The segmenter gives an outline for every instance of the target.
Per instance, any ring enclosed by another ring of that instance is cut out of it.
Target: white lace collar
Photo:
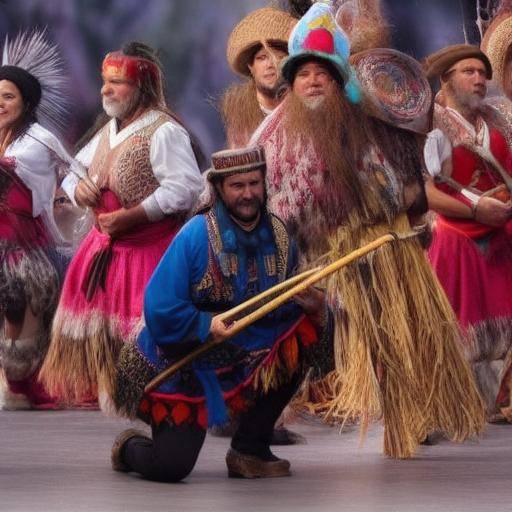
[[[117,129],[117,120],[113,117],[109,123],[109,140],[110,148],[112,149],[123,142],[137,131],[150,125],[156,121],[160,116],[161,112],[154,110],[150,110],[142,115],[123,129],[118,132]]]

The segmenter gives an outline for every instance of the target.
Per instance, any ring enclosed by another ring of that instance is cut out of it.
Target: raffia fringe
[[[385,426],[384,453],[395,458],[408,458],[413,456],[419,444],[429,432],[440,431],[454,441],[463,441],[481,432],[484,424],[484,409],[469,366],[462,353],[458,324],[447,299],[432,271],[418,241],[413,238],[386,245],[365,259],[332,276],[328,281],[327,288],[330,304],[334,305],[335,323],[334,337],[336,372],[333,385],[339,392],[329,405],[326,419],[333,421],[360,421],[362,438],[372,420],[383,417]],[[389,226],[375,226],[362,232],[352,229],[340,230],[331,238],[332,248],[341,253],[347,253],[390,230]],[[398,233],[411,231],[406,216],[399,218],[392,229]]]
[[[39,378],[51,395],[55,396],[69,404],[78,403],[98,397],[99,392],[105,392],[112,398],[115,385],[116,363],[123,341],[120,329],[114,319],[108,319],[102,314],[98,312],[89,313],[83,316],[77,316],[62,309],[58,309],[53,326],[51,344],[40,372]]]
[[[337,372],[332,371],[323,378],[314,380],[308,376],[302,384],[299,390],[290,403],[289,406],[293,411],[295,415],[300,415],[304,413],[315,416],[326,421],[326,415],[329,411],[331,405],[334,398],[341,392],[338,388],[339,385]]]
[[[259,391],[265,394],[272,390],[276,390],[289,380],[298,368],[298,341],[295,334],[284,340],[276,350],[272,353],[268,359],[258,366],[253,375],[253,380],[252,384],[255,391]]]

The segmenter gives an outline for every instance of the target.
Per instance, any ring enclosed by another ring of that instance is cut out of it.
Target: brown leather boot
[[[144,432],[136,429],[130,428],[120,433],[116,438],[112,447],[111,454],[111,462],[113,471],[125,472],[129,472],[132,470],[122,461],[121,454],[122,450],[126,442],[131,439],[135,437],[142,437],[148,439]]]
[[[256,456],[242,453],[230,447],[226,457],[226,462],[228,470],[228,476],[232,478],[264,478],[290,476],[290,462],[284,459],[280,459],[274,456],[269,461]]]

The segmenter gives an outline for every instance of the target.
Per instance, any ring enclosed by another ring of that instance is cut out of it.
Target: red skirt
[[[485,238],[475,240],[438,217],[433,235],[433,240],[429,250],[429,258],[463,328],[467,328],[492,319],[501,319],[512,318],[512,238],[502,229]]]

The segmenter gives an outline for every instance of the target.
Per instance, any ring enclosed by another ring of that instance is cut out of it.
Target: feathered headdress
[[[12,66],[20,68],[37,80],[41,89],[41,96],[36,111],[40,123],[50,128],[62,130],[68,110],[67,91],[63,63],[56,46],[47,39],[46,29],[40,30],[36,29],[29,32],[20,32],[12,42],[6,36],[2,59],[2,66]]]

